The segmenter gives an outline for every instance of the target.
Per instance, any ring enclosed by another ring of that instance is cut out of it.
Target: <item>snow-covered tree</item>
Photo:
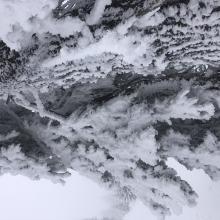
[[[42,0],[38,1],[22,0],[18,2],[10,1],[2,1],[0,8],[0,16],[3,9],[8,16],[7,21],[0,17],[0,38],[0,173],[22,174],[34,179],[48,178],[56,182],[63,182],[69,174],[68,169],[73,169],[112,190],[112,206],[104,219],[121,220],[128,210],[132,201],[139,199],[162,219],[172,212],[179,213],[183,205],[195,205],[197,195],[190,185],[178,176],[175,170],[166,165],[167,158],[173,157],[189,169],[198,168],[202,169],[214,180],[220,177],[220,99],[219,62],[220,2],[216,0],[165,0],[101,0],[58,0]],[[32,9],[27,11],[29,4],[36,4]]]

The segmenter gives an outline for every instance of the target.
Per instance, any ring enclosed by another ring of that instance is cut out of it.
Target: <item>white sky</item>
[[[101,217],[103,212],[108,209],[108,205],[107,198],[110,193],[100,187],[88,179],[81,176],[76,173],[73,173],[72,177],[69,178],[65,186],[54,184],[46,180],[34,181],[22,176],[15,176],[5,175],[0,178],[0,219],[5,220],[81,220],[82,218],[97,217]],[[220,182],[213,183],[204,173],[203,171],[195,170],[192,172],[188,171],[172,159],[168,161],[169,166],[175,167],[180,175],[192,185],[197,191],[200,196],[197,207],[193,208],[184,208],[182,216],[172,216],[166,219],[168,220],[220,220]],[[136,202],[130,212],[125,218],[124,220],[157,220],[146,207],[139,202]]]

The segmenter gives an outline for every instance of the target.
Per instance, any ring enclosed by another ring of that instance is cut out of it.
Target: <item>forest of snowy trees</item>
[[[220,0],[214,0],[41,0],[37,1],[31,0],[2,0],[0,5],[0,175],[7,173],[25,175],[35,180],[45,178],[62,184],[72,169],[113,191],[112,207],[105,219],[112,220],[121,220],[128,211],[132,201],[140,200],[162,219],[172,212],[179,214],[183,205],[194,206],[198,195],[190,185],[179,177],[174,169],[166,166],[167,158],[174,158],[188,169],[203,169],[212,180],[220,179],[220,14]]]

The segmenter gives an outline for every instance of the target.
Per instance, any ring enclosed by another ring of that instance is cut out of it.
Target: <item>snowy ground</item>
[[[110,194],[88,179],[78,175],[77,173],[73,173],[72,177],[69,178],[65,186],[54,184],[47,180],[34,181],[22,176],[15,176],[5,175],[0,178],[0,205],[1,219],[8,220],[76,220],[80,220],[92,217],[101,217],[102,215],[108,207],[107,198]],[[176,169],[183,179],[187,180],[199,194],[198,206],[194,208],[183,208],[183,214],[179,216],[174,215],[166,219],[168,220],[220,220],[220,214],[219,208],[220,200],[220,182],[212,182],[204,172],[200,170],[188,171],[181,165],[172,159],[169,159],[168,164]],[[129,213],[124,220],[157,220],[146,207],[139,202],[136,202]]]

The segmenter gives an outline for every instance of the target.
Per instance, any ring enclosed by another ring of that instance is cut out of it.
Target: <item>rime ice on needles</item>
[[[195,205],[197,195],[189,184],[178,177],[174,169],[169,168],[166,164],[167,157],[174,157],[189,169],[198,168],[202,169],[213,179],[219,179],[220,140],[219,57],[219,22],[220,16],[219,1],[211,0],[198,1],[194,0],[179,1],[175,0],[162,1],[123,0],[101,1],[97,0],[71,1],[53,1],[48,0],[34,1],[37,10],[26,10],[31,1],[22,0],[18,3],[4,1],[0,9],[6,11],[9,18],[5,24],[1,18],[0,46],[0,172],[26,175],[34,179],[48,178],[54,181],[64,181],[69,174],[67,170],[71,168],[112,190],[113,204],[106,216],[110,219],[122,219],[129,209],[130,203],[136,199],[140,200],[162,218],[171,212],[180,213],[182,205]]]

